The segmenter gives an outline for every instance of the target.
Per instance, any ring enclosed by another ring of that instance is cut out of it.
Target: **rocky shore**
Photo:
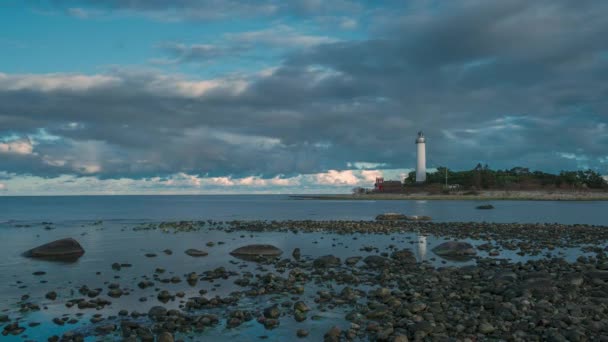
[[[608,340],[608,227],[581,225],[537,224],[445,223],[382,220],[378,221],[191,221],[152,223],[133,227],[132,231],[140,234],[157,231],[191,237],[211,231],[223,231],[244,241],[238,247],[218,257],[225,258],[226,266],[200,270],[199,266],[180,275],[158,267],[150,274],[139,275],[135,284],[120,275],[136,271],[130,263],[108,262],[107,268],[113,271],[102,287],[95,284],[78,284],[68,296],[64,288],[47,293],[44,304],[26,295],[15,299],[18,311],[3,307],[0,314],[3,335],[28,340],[28,332],[41,328],[41,322],[30,320],[30,314],[45,310],[49,303],[59,304],[65,309],[48,323],[58,327],[75,326],[62,334],[48,336],[48,341],[82,341],[86,336],[127,341],[162,341],[195,340],[213,331],[227,334],[256,324],[266,331],[265,339],[282,326],[292,328],[290,340],[313,338],[328,341],[591,341]],[[332,243],[343,244],[354,239],[373,241],[374,236],[390,235],[394,242],[383,246],[369,244],[345,257],[337,255],[330,248],[315,256],[308,253],[313,248],[305,243],[292,250],[281,250],[270,240],[265,244],[246,244],[248,233],[264,236],[271,233],[312,234],[322,240],[325,233],[338,234]],[[430,257],[445,261],[445,267],[417,259],[411,245],[400,242],[396,237],[412,232],[425,236],[439,236],[447,240],[432,250]],[[207,242],[205,250],[158,250],[153,258],[142,254],[139,258],[150,260],[180,254],[197,262],[212,257],[223,241]],[[129,310],[112,310],[117,304],[129,297],[139,298],[142,303],[153,302],[149,309],[141,312],[136,304]],[[315,336],[316,322],[323,321],[329,312],[338,317],[334,323]],[[561,257],[557,250],[577,248],[581,255],[570,262]],[[522,262],[514,262],[502,256],[507,253],[540,257]],[[217,295],[212,292],[228,284],[236,289],[225,295]],[[190,291],[175,290],[174,285],[183,283]],[[453,259],[470,261],[464,267]]]

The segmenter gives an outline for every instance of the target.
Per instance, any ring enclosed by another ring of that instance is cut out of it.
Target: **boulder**
[[[389,259],[376,255],[371,255],[364,258],[363,261],[367,266],[375,268],[378,267],[382,267],[388,264],[389,264]]]
[[[394,252],[391,254],[391,258],[403,264],[415,264],[417,261],[416,257],[412,251],[407,249],[403,249]]]
[[[455,241],[449,241],[436,246],[432,250],[435,254],[441,257],[448,259],[467,259],[472,257],[476,255],[476,252],[474,248],[471,244],[465,242]]]
[[[163,332],[158,336],[157,341],[160,342],[174,342],[174,338],[172,334],[168,332]]]
[[[73,238],[67,238],[54,241],[37,247],[27,251],[23,255],[26,257],[48,259],[55,260],[74,261],[81,257],[85,252],[81,245]]]
[[[395,213],[383,213],[385,214],[381,214],[376,217],[376,220],[381,221],[389,221],[406,220],[407,218],[407,216],[403,214]]]
[[[232,251],[230,254],[235,257],[243,259],[255,259],[259,257],[276,257],[280,256],[283,252],[282,250],[272,245],[264,244],[255,244],[243,246]]]
[[[205,251],[204,251],[196,249],[189,249],[185,251],[185,255],[186,254],[193,257],[201,257],[206,256],[209,254]]]
[[[495,209],[494,208],[494,206],[490,204],[486,204],[484,205],[480,205],[476,207],[476,209],[485,210]]]
[[[300,260],[301,256],[301,253],[300,248],[295,248],[292,253],[293,258],[296,260]]]

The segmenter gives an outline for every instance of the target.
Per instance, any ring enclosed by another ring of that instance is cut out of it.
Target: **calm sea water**
[[[215,196],[87,196],[65,197],[0,197],[0,222],[9,220],[28,221],[46,220],[52,221],[89,220],[122,220],[126,219],[143,220],[186,220],[209,219],[219,220],[248,219],[306,219],[321,220],[332,219],[371,220],[379,213],[388,212],[398,212],[413,215],[430,215],[436,221],[472,221],[536,223],[541,222],[574,224],[579,223],[602,225],[608,225],[608,202],[597,201],[583,202],[551,201],[414,201],[335,201],[294,199],[284,195],[219,195]],[[497,208],[493,210],[476,210],[476,205],[490,203]]]

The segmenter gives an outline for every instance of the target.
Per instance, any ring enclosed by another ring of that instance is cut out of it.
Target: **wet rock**
[[[185,251],[185,255],[186,254],[193,257],[203,257],[208,255],[209,254],[205,251],[200,250],[196,249],[189,249]]]
[[[342,332],[340,328],[337,326],[333,326],[324,336],[324,342],[339,342],[340,340],[340,336]]]
[[[270,307],[264,309],[263,313],[264,317],[272,319],[275,319],[280,317],[280,311],[277,305],[274,305]]]
[[[292,257],[296,260],[300,260],[301,254],[300,248],[295,248],[292,253]]]
[[[235,257],[244,259],[248,260],[255,259],[259,257],[267,258],[280,256],[283,253],[282,250],[272,245],[264,244],[254,244],[240,247],[232,251],[230,254]]]
[[[480,205],[476,207],[476,209],[483,210],[487,210],[494,209],[494,206],[490,204],[486,204],[484,205]]]
[[[55,291],[51,291],[49,292],[45,295],[45,299],[46,298],[50,300],[55,300],[57,297],[57,293]]]
[[[105,325],[97,326],[95,329],[96,332],[102,335],[106,335],[111,333],[116,330],[116,326],[113,324],[107,324]]]
[[[170,300],[174,299],[174,295],[173,297],[168,291],[164,290],[162,292],[161,290],[157,296],[157,298],[158,300],[164,303],[168,302]]]
[[[294,319],[298,322],[302,322],[306,320],[307,318],[307,314],[305,312],[299,311],[295,311],[294,314]]]
[[[307,312],[311,310],[310,309],[303,301],[299,301],[294,304],[294,310],[303,312]]]
[[[376,220],[379,221],[389,221],[406,220],[407,218],[407,216],[403,214],[395,213],[386,213],[376,216]]]
[[[123,295],[123,291],[119,288],[113,288],[115,289],[111,289],[108,293],[108,297],[109,296],[113,298],[118,298],[122,296]]]
[[[35,276],[41,276],[46,274],[46,272],[42,271],[38,271],[31,273]]]
[[[157,342],[174,342],[174,338],[172,334],[168,332],[164,332],[160,334],[157,339]]]
[[[492,325],[486,322],[484,322],[480,324],[478,328],[478,331],[483,334],[490,334],[495,331],[495,327]]]
[[[345,263],[345,264],[349,266],[353,266],[357,264],[362,258],[361,256],[354,256],[356,257],[352,257],[346,258]]]
[[[467,259],[474,256],[476,252],[474,248],[471,244],[465,242],[453,241],[449,241],[441,244],[432,249],[433,252],[439,256],[448,259]]]
[[[4,327],[2,333],[3,336],[11,335],[16,336],[21,334],[26,330],[25,328],[20,326],[17,322],[16,322],[9,324]]]
[[[277,327],[280,323],[278,319],[265,319],[263,322],[265,328],[268,329],[273,329]]]
[[[309,333],[307,330],[303,329],[298,329],[296,332],[296,336],[300,338],[308,337]]]
[[[314,260],[313,265],[315,268],[327,268],[336,267],[340,266],[341,262],[340,258],[337,257],[333,255],[326,255],[324,256],[318,257],[318,258]]]
[[[69,238],[54,241],[37,247],[27,251],[23,254],[25,257],[49,259],[53,260],[74,261],[81,257],[85,252],[81,245],[74,239]]]
[[[163,319],[167,314],[167,309],[161,306],[154,306],[148,311],[148,315],[151,319],[155,321],[159,321]]]
[[[389,260],[388,259],[381,256],[375,255],[371,255],[364,258],[363,261],[367,266],[372,267],[382,267],[388,264]]]
[[[406,249],[402,249],[394,252],[391,254],[391,258],[403,264],[414,264],[417,262],[416,258],[414,254],[411,250]]]

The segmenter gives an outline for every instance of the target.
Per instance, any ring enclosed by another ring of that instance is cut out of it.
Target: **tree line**
[[[427,174],[426,184],[446,184],[446,170],[447,172],[447,184],[453,187],[484,189],[524,189],[557,188],[578,189],[582,188],[595,189],[608,189],[608,182],[598,173],[592,170],[568,171],[562,171],[558,174],[547,173],[540,171],[532,171],[528,168],[520,167],[516,167],[509,170],[492,170],[486,165],[478,164],[474,169],[463,171],[456,171],[448,169],[445,167],[438,167],[436,172]],[[416,171],[412,171],[404,181],[404,184],[414,184]]]

